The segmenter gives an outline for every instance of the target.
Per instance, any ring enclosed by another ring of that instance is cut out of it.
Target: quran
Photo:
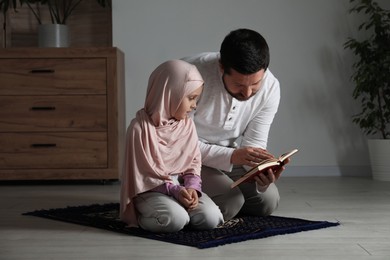
[[[294,154],[298,152],[298,149],[293,149],[292,151],[285,153],[281,155],[277,158],[268,159],[263,161],[248,171],[241,177],[233,183],[232,182],[231,188],[233,188],[244,182],[250,181],[251,180],[256,176],[262,172],[264,173],[266,170],[271,169],[275,169],[275,168],[283,166],[285,164],[285,160],[290,157]]]

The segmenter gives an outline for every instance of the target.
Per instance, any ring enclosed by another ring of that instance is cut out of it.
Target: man
[[[269,48],[264,38],[257,32],[247,29],[239,29],[229,33],[222,42],[220,52],[210,53],[204,53],[183,59],[197,66],[205,82],[203,92],[199,100],[197,108],[193,115],[199,138],[199,143],[202,156],[202,190],[209,195],[220,208],[225,220],[229,220],[239,213],[262,216],[271,214],[277,207],[280,198],[277,188],[274,183],[280,176],[284,168],[280,167],[274,171],[270,170],[259,174],[253,182],[244,183],[231,190],[230,185],[252,167],[263,160],[274,157],[266,149],[270,127],[279,105],[280,95],[279,82],[268,69],[269,61]]]

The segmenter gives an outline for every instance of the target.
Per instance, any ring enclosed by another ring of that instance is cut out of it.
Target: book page
[[[287,153],[282,154],[279,158],[279,161],[283,161],[291,156],[297,152],[298,152],[298,149],[295,149]]]

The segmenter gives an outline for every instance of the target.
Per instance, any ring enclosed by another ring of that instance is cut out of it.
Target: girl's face
[[[196,104],[199,97],[203,89],[203,85],[198,88],[185,97],[183,99],[177,110],[174,115],[173,115],[176,120],[182,120],[186,118],[190,112],[196,108]]]

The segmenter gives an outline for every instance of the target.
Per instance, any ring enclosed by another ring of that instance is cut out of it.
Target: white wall
[[[369,175],[369,163],[365,138],[358,127],[351,122],[351,116],[359,110],[358,104],[351,98],[352,86],[350,79],[353,56],[349,51],[343,49],[343,44],[349,36],[354,36],[358,17],[347,13],[350,7],[349,0],[242,0],[238,1],[234,0],[113,0],[113,43],[126,53],[126,102],[127,124],[134,116],[136,111],[143,106],[148,77],[152,70],[163,61],[206,51],[218,51],[224,36],[232,30],[245,27],[256,30],[266,38],[270,46],[271,58],[270,70],[279,78],[281,84],[282,98],[279,110],[271,130],[268,148],[271,152],[278,154],[297,146],[300,150],[285,173],[293,176],[318,175],[347,175],[362,176]]]

